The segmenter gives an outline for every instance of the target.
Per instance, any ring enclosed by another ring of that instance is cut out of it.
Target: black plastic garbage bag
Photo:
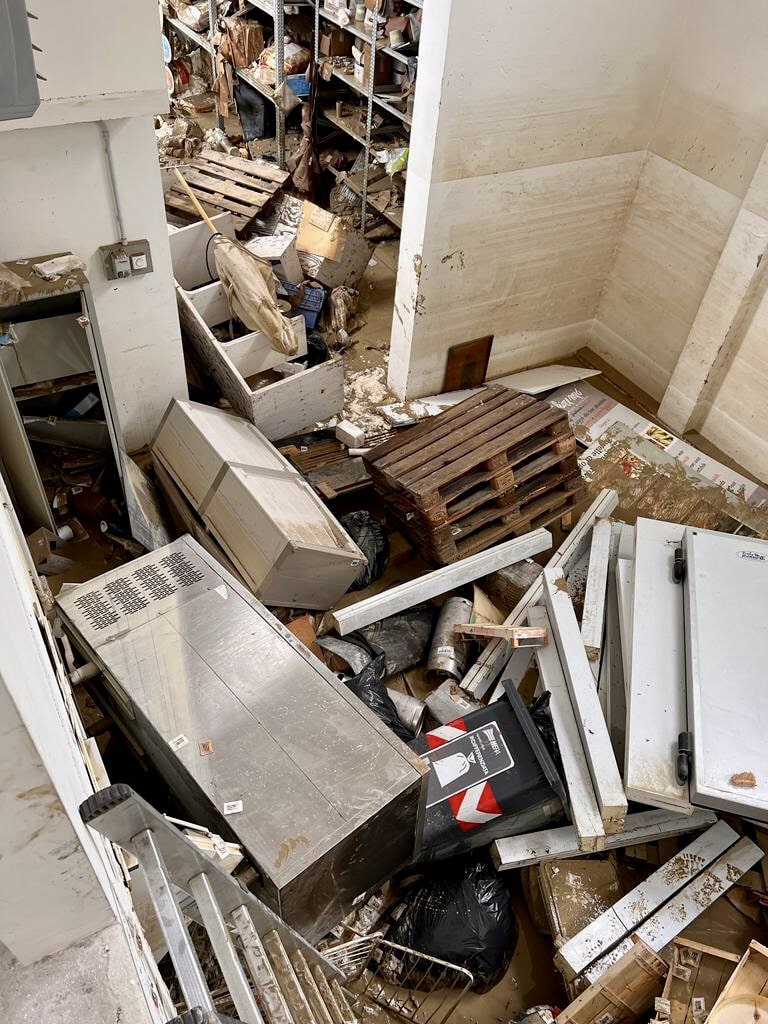
[[[430,868],[430,878],[414,892],[407,907],[386,937],[392,941],[468,969],[474,974],[473,990],[485,993],[500,981],[511,961],[517,940],[518,929],[506,885],[483,855],[467,859],[455,859]],[[403,973],[414,965],[404,962]]]
[[[384,684],[386,673],[386,663],[384,654],[380,654],[355,676],[344,680],[346,684],[359,699],[371,710],[401,739],[407,743],[413,740],[413,734],[402,723]]]
[[[368,559],[366,564],[350,587],[351,591],[361,589],[377,580],[383,575],[389,560],[390,548],[388,535],[383,525],[370,513],[363,509],[340,517],[339,522]]]
[[[387,674],[404,671],[412,666],[420,664],[425,658],[430,645],[436,617],[436,608],[430,604],[395,614],[370,625],[362,628],[349,635],[348,639],[362,638],[375,654],[384,653],[386,657]]]

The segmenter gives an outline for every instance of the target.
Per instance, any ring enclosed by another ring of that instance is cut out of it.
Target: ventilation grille
[[[76,598],[74,605],[95,631],[103,630],[118,623],[124,617],[133,615],[176,593],[179,589],[189,587],[205,578],[204,574],[189,557],[179,551],[173,551],[161,558],[159,562],[147,562],[131,572],[111,579],[100,589],[91,590]]]

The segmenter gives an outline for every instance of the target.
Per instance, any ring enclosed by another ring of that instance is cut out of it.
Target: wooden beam
[[[608,516],[618,505],[618,495],[616,491],[606,489],[601,492],[581,517],[576,526],[558,548],[548,562],[548,568],[562,567],[566,572],[571,562],[579,557],[588,544],[592,527],[597,518]],[[478,660],[469,670],[461,681],[461,687],[477,699],[481,699],[488,691],[501,670],[509,649],[503,640],[489,643]],[[525,621],[528,608],[541,602],[543,591],[542,580],[540,576],[529,588],[505,620],[505,625],[522,625]]]
[[[458,636],[486,638],[498,638],[508,641],[512,648],[545,646],[548,641],[548,634],[546,630],[520,626],[511,626],[480,623],[458,624],[453,629]]]
[[[553,636],[557,646],[590,771],[601,816],[606,833],[621,832],[627,809],[627,802],[593,677],[582,641],[578,624],[562,570],[547,568],[543,573],[544,602],[548,612]]]
[[[642,923],[689,883],[703,872],[706,867],[737,842],[739,835],[723,821],[719,821],[593,921],[558,950],[555,957],[556,964],[569,981],[581,974],[596,960],[627,936],[635,932]]]
[[[579,850],[586,853],[603,849],[605,845],[605,832],[580,734],[557,649],[553,644],[535,650],[542,688],[551,694],[549,709],[557,739],[570,802],[570,814],[578,839]],[[542,606],[529,609],[528,618],[532,626],[550,630],[550,624],[547,612]]]
[[[597,520],[593,526],[581,629],[582,639],[594,678],[598,680],[600,659],[603,642],[607,580],[612,530],[610,520],[603,518]]]
[[[407,582],[389,590],[333,612],[333,622],[339,633],[343,635],[431,599],[484,576],[497,569],[529,557],[549,548],[552,542],[551,534],[546,529],[538,529],[518,538],[513,539]]]
[[[587,852],[580,849],[578,836],[573,825],[495,840],[491,852],[497,871],[517,869],[550,860],[577,857]],[[714,812],[697,808],[690,816],[658,809],[627,815],[623,832],[605,836],[605,850],[608,851],[654,841],[707,827],[717,820]]]
[[[668,964],[645,943],[639,941],[632,944],[620,960],[613,964],[598,982],[580,993],[556,1018],[557,1024],[633,1024],[638,1020],[646,1018],[661,990],[669,969]]]

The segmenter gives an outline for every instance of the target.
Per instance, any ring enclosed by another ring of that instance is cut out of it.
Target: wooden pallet
[[[576,459],[576,444],[564,412],[500,386],[490,386],[451,409],[376,447],[366,458],[374,484],[391,515],[427,556],[445,565],[480,550],[504,537],[516,535],[557,517],[576,503],[582,487]]]
[[[203,150],[198,158],[193,159],[183,169],[184,177],[207,213],[214,215],[224,212],[232,213],[237,232],[243,231],[277,192],[290,175],[265,161],[246,160],[211,150]],[[197,221],[199,217],[189,197],[177,182],[165,195],[165,205],[169,213]]]

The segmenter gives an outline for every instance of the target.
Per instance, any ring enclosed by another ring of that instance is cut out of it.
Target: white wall
[[[401,396],[414,397],[441,388],[448,347],[485,334],[495,335],[489,376],[556,358],[586,344],[662,402],[662,412],[677,431],[696,426],[762,478],[768,476],[768,405],[760,398],[768,370],[764,356],[768,318],[754,294],[755,251],[764,252],[752,180],[768,142],[768,8],[759,0],[728,5],[719,0],[682,0],[678,3],[593,0],[574,5],[563,0],[488,0],[471,6],[457,1],[429,7],[425,15],[390,364],[390,384]],[[740,320],[737,339],[731,321],[716,310],[732,305]],[[423,127],[432,126],[428,161],[422,157]]]
[[[35,54],[36,69],[42,80],[38,82],[42,106],[24,124],[32,127],[156,113],[168,106],[163,64],[157,0],[36,0],[29,8],[37,17],[29,23],[32,41],[42,51]],[[0,122],[0,131],[13,130],[20,122]]]
[[[638,4],[601,0],[575,4],[554,0],[487,0],[478,5],[457,2],[434,5],[425,11],[409,177],[392,344],[390,383],[400,394],[424,394],[441,386],[448,346],[486,334],[495,334],[491,371],[496,374],[551,357],[586,343],[644,160],[666,76],[677,23],[674,6],[659,0]],[[421,232],[424,198],[412,202],[414,162],[419,162],[424,126],[437,123],[437,133],[427,195],[427,229]],[[448,39],[443,65],[440,38]],[[410,350],[407,364],[400,353]]]
[[[0,940],[24,964],[58,951],[114,922],[114,904],[98,838],[80,822],[78,804],[93,791],[71,728],[55,674],[32,608],[40,607],[29,575],[27,554],[4,489],[0,488],[0,604],[3,609],[3,640],[0,649]]]
[[[34,8],[41,21],[33,24],[33,35],[45,51],[37,56],[38,69],[49,79],[40,86],[45,100],[30,120],[0,123],[0,178],[3,187],[0,261],[70,250],[86,262],[105,352],[122,446],[130,453],[148,444],[171,397],[186,397],[187,392],[158,163],[151,114],[167,107],[156,4],[151,0],[64,3],[47,0]],[[111,133],[116,182],[127,238],[148,238],[152,253],[154,273],[122,281],[106,281],[97,247],[118,240],[101,131],[97,122],[104,117]]]

